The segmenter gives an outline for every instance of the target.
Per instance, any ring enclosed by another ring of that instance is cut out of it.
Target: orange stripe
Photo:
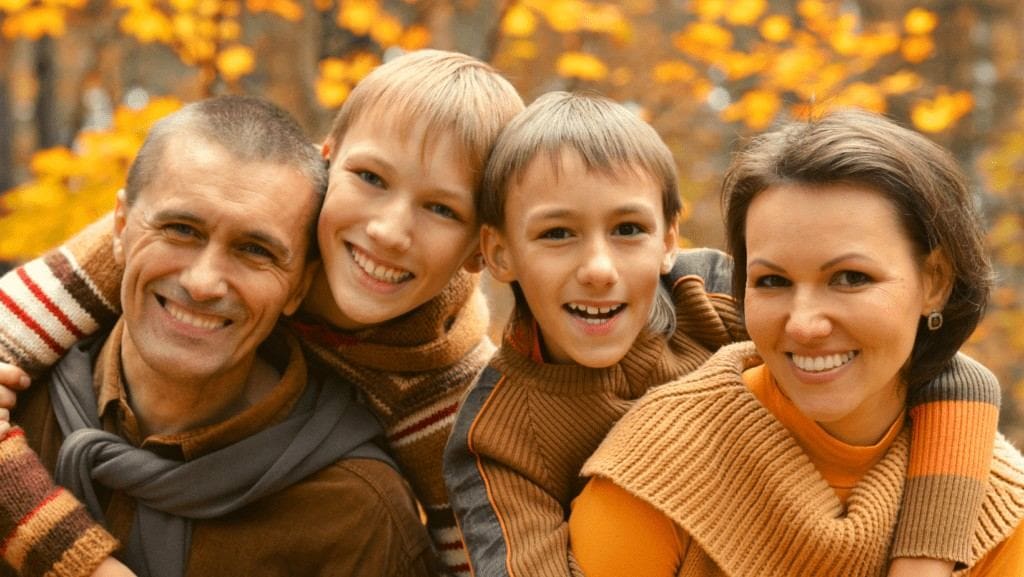
[[[990,403],[962,401],[932,401],[911,409],[912,429],[912,440],[908,470],[908,478],[932,475],[957,475],[983,481],[988,478],[993,449],[992,431],[996,430],[998,422],[998,408]]]

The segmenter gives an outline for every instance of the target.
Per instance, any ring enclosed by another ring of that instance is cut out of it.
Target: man
[[[353,399],[350,387],[308,369],[295,338],[275,325],[280,315],[294,313],[308,287],[314,265],[312,235],[327,179],[323,163],[289,116],[269,104],[247,97],[221,97],[190,105],[156,124],[137,156],[115,210],[113,251],[124,272],[120,298],[123,314],[111,332],[78,344],[63,357],[47,380],[24,393],[12,417],[58,483],[72,490],[109,532],[101,531],[64,491],[52,491],[14,428],[0,446],[0,487],[16,487],[0,494],[1,551],[8,565],[1,574],[89,575],[115,547],[111,534],[125,545],[119,556],[135,573],[156,577],[250,575],[428,575],[433,562],[428,539],[408,489],[386,455],[373,442],[381,428]],[[99,571],[119,568],[108,559]]]

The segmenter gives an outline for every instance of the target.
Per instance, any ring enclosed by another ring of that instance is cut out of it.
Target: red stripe
[[[39,505],[27,513],[18,523],[16,527],[4,540],[0,546],[0,557],[5,556],[8,548],[11,542],[18,533],[18,528],[23,526],[34,516],[58,497],[64,490],[62,487],[57,487],[51,493],[47,495]]]
[[[409,426],[396,432],[389,436],[389,440],[393,442],[422,430],[455,414],[458,408],[458,401],[444,408]]]
[[[449,565],[447,566],[450,572],[455,573],[470,573],[471,569],[469,563],[463,563],[456,565]]]
[[[18,437],[24,438],[25,436],[24,430],[19,427],[16,426],[9,428],[8,432],[4,435],[3,440],[6,440]]]
[[[79,339],[83,339],[86,335],[71,321],[41,289],[29,276],[23,267],[17,269],[18,275],[36,298],[74,335]]]
[[[447,551],[460,550],[464,549],[463,544],[461,540],[457,541],[443,543],[439,545],[439,549]]]
[[[4,292],[0,292],[0,303],[2,303],[26,326],[38,335],[48,347],[61,357],[66,351],[53,338],[49,336],[35,320],[30,317]]]

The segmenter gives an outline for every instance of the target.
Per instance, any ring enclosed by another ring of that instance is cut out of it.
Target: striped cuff
[[[42,464],[28,446],[22,430],[14,427],[0,442],[0,549],[0,556],[20,575],[28,577],[45,576],[76,577],[90,575],[101,562],[117,548],[117,541],[89,516],[82,505],[67,490],[55,485]]]

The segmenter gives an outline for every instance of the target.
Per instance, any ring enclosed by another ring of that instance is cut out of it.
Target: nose
[[[385,249],[395,252],[405,252],[410,248],[412,241],[412,207],[405,200],[396,200],[386,206],[367,223],[366,232],[370,239]]]
[[[180,274],[180,281],[182,286],[193,300],[197,302],[204,302],[222,298],[226,295],[228,289],[226,265],[226,259],[212,248],[208,247],[200,253],[196,259]]]
[[[826,308],[818,296],[807,291],[798,291],[792,302],[792,307],[786,323],[786,333],[797,343],[812,343],[830,335],[833,327],[832,322]]]
[[[581,284],[593,286],[609,286],[615,284],[618,279],[618,273],[614,258],[606,242],[594,241],[587,247],[581,264],[577,270],[577,279]]]

